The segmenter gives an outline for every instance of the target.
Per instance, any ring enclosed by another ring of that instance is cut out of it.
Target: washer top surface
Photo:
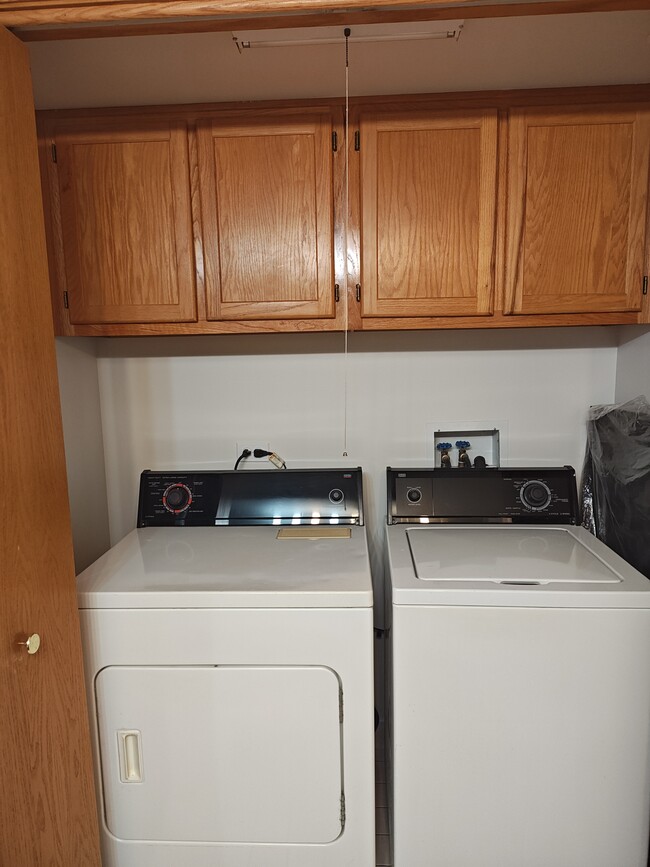
[[[153,527],[134,530],[77,577],[79,608],[277,608],[372,607],[373,597],[365,528],[356,526],[339,528],[303,526],[294,529],[274,526],[238,527]]]
[[[421,604],[517,606],[536,607],[650,607],[650,582],[601,542],[581,527],[544,525],[425,525],[411,526],[398,525],[387,527],[391,585],[394,604],[415,605]]]

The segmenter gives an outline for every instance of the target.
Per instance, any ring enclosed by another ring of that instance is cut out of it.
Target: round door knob
[[[40,636],[36,632],[28,637],[25,641],[18,642],[18,644],[26,647],[28,654],[32,655],[38,652],[41,642]]]

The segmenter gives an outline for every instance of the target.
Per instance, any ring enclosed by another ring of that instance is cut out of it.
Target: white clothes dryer
[[[573,469],[389,469],[387,547],[390,600],[389,651],[389,794],[395,867],[646,867],[650,805],[650,582],[579,525]]]
[[[363,518],[361,469],[142,473],[138,527],[78,577],[78,592],[94,750],[104,867],[374,867],[374,753],[372,588]]]

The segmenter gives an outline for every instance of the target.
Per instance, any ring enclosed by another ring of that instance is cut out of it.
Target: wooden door
[[[397,317],[483,315],[491,314],[493,305],[497,154],[497,111],[489,109],[471,112],[438,111],[362,112],[360,124],[362,311],[363,316],[390,316]]]
[[[509,148],[506,297],[505,312],[519,314],[637,311],[641,305],[650,147],[650,110],[644,109],[550,108],[512,110],[509,123]]]
[[[187,131],[185,123],[168,119],[81,118],[54,121],[47,136],[53,161],[50,165],[52,206],[59,219],[52,220],[55,237],[54,252],[61,291],[69,306],[70,323],[122,323],[177,322],[196,320],[196,302]]]
[[[0,312],[3,332],[0,374],[3,506],[0,533],[1,576],[0,635],[0,864],[4,867],[99,867],[98,840],[88,726],[83,684],[80,631],[78,617],[49,290],[31,83],[26,48],[0,27],[0,260]],[[31,656],[19,642],[32,633],[41,634],[41,650]]]
[[[201,196],[203,211],[205,272],[208,319],[289,319],[335,316],[333,240],[332,113],[316,108],[292,112],[271,110],[217,116],[198,125]]]

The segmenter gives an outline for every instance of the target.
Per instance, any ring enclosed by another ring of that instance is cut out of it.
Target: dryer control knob
[[[192,501],[192,495],[191,490],[185,485],[180,483],[176,483],[169,486],[165,491],[162,498],[164,507],[170,512],[174,514],[182,513],[188,509]]]
[[[333,488],[329,493],[329,499],[332,503],[336,505],[342,503],[344,499],[344,494],[342,490],[337,488]]]

